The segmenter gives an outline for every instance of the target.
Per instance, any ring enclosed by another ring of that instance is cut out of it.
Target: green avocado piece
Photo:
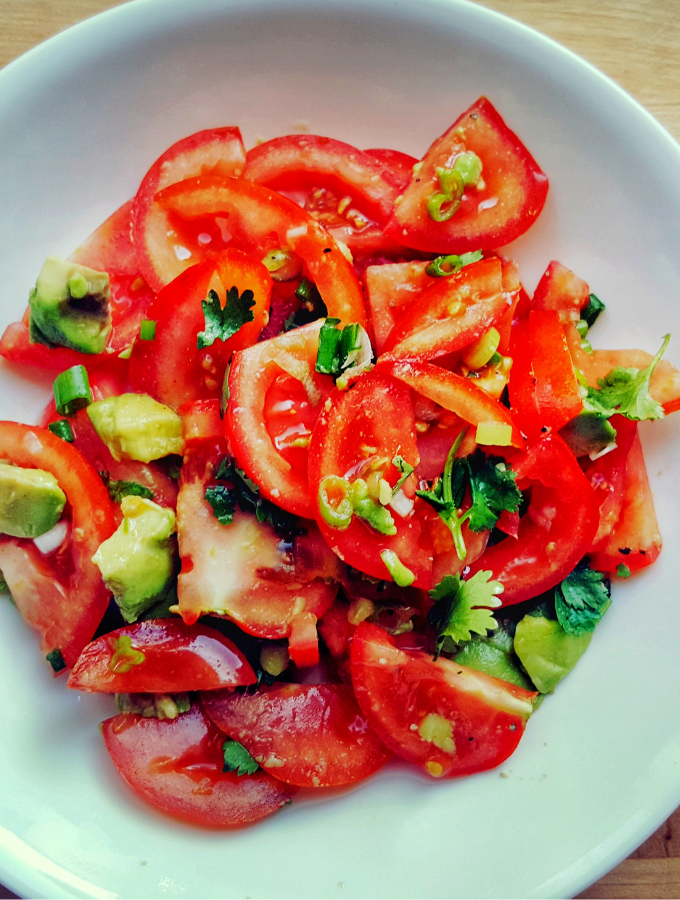
[[[616,431],[607,419],[594,413],[587,413],[579,414],[560,430],[560,435],[577,457],[598,453],[614,442],[616,438]]]
[[[0,463],[0,532],[11,536],[25,538],[35,538],[51,530],[59,521],[67,498],[54,475],[41,469],[30,469],[22,468],[5,463]]]
[[[131,459],[146,463],[173,454],[183,455],[182,420],[172,409],[146,394],[128,393],[94,402],[87,407],[88,415],[95,429],[116,460]]]
[[[174,511],[137,496],[125,496],[120,504],[124,517],[116,532],[107,540],[102,543],[93,557],[93,561],[99,568],[107,588],[112,592],[126,622],[133,622],[147,609],[154,604],[174,574],[174,549],[171,537],[177,529]]]
[[[111,329],[109,274],[54,257],[48,257],[44,264],[29,298],[30,315],[29,326],[30,341],[51,347],[61,346],[89,354],[98,354],[104,352]]]
[[[531,691],[534,687],[526,675],[517,664],[513,649],[512,637],[501,628],[489,638],[469,641],[461,649],[454,658],[455,662]]]
[[[592,636],[592,632],[576,635],[567,634],[558,621],[539,616],[526,615],[517,625],[514,641],[514,650],[538,690],[542,693],[551,693],[558,683],[571,671],[587,648]]]

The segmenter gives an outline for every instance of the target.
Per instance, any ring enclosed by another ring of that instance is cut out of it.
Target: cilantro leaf
[[[117,480],[107,480],[105,483],[112,502],[120,503],[125,496],[138,496],[150,500],[154,500],[154,492],[147,487],[133,481]]]
[[[650,364],[644,369],[616,367],[603,379],[598,379],[598,388],[589,387],[584,403],[584,409],[589,412],[593,412],[608,418],[615,413],[621,414],[632,420],[656,419],[664,416],[663,407],[650,396],[649,389],[652,375],[664,352],[670,339],[669,334],[664,337],[662,346]]]
[[[235,772],[240,776],[253,774],[258,770],[259,766],[257,762],[240,743],[234,740],[227,739],[224,743],[223,748],[224,763],[223,772]]]
[[[471,640],[472,633],[485,636],[488,630],[498,629],[498,623],[489,609],[502,605],[497,595],[503,592],[503,587],[498,581],[489,581],[491,571],[480,571],[465,582],[459,575],[453,576],[447,575],[428,594],[435,602],[429,612],[429,620],[437,632],[435,660],[443,650],[453,652],[458,644]]]
[[[214,514],[222,524],[231,524],[236,505],[243,511],[254,513],[259,522],[268,524],[281,534],[288,537],[303,534],[304,530],[296,517],[260,495],[258,485],[236,466],[233,460],[226,457],[221,460],[214,477],[218,481],[229,481],[234,485],[230,488],[222,485],[207,488],[205,498],[213,506]],[[224,522],[220,517],[224,516]]]
[[[449,452],[443,475],[431,490],[418,490],[415,494],[430,503],[451,531],[458,557],[465,560],[466,550],[461,526],[467,521],[470,529],[475,532],[493,529],[503,511],[516,512],[521,505],[522,495],[515,483],[516,475],[500,458],[485,456],[479,448],[470,456],[461,459],[455,458],[455,453],[460,445],[464,432],[460,433]],[[470,508],[465,512],[460,511],[468,486],[472,500]]]
[[[253,291],[245,289],[240,296],[237,289],[235,285],[227,292],[224,309],[216,292],[211,290],[206,301],[201,301],[205,320],[205,331],[198,332],[197,339],[197,346],[199,350],[210,346],[217,340],[225,341],[235,334],[246,323],[254,320],[254,315],[251,310],[255,303]]]
[[[567,634],[577,635],[592,632],[610,605],[611,588],[609,582],[602,573],[580,565],[555,588],[555,609],[558,621]]]
[[[205,491],[205,499],[209,503],[213,510],[213,514],[220,524],[225,525],[232,524],[237,500],[236,493],[234,490],[223,485],[208,486]]]

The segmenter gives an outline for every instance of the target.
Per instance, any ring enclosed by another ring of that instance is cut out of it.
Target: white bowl
[[[172,141],[204,127],[238,123],[248,145],[301,126],[365,147],[389,146],[418,156],[478,95],[486,93],[538,159],[552,182],[547,206],[535,228],[510,249],[530,290],[550,259],[558,258],[587,280],[608,307],[593,336],[599,346],[637,346],[655,352],[668,329],[680,337],[680,147],[630,98],[589,65],[540,35],[484,8],[451,0],[140,0],[91,19],[35,49],[0,73],[0,326],[21,316],[29,289],[46,254],[69,252],[108,214],[133,193],[147,167]],[[312,804],[299,803],[255,827],[228,833],[204,832],[154,814],[128,791],[108,761],[96,724],[110,713],[110,700],[66,692],[64,680],[49,677],[34,640],[9,603],[0,603],[0,682],[3,686],[0,753],[0,878],[19,892],[38,897],[452,897],[542,897],[572,895],[603,874],[646,838],[680,802],[680,666],[677,649],[678,509],[680,486],[674,443],[680,439],[680,421],[672,418],[642,429],[666,549],[653,569],[615,586],[614,601],[583,660],[533,718],[516,754],[499,770],[462,780],[435,784],[396,766],[356,789]],[[22,380],[5,366],[0,373],[1,416],[34,421],[49,394],[45,379]],[[680,364],[677,339],[667,355]]]

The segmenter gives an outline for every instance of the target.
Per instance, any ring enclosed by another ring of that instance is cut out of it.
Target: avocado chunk
[[[183,455],[182,420],[172,409],[145,394],[127,393],[116,397],[110,397],[90,404],[87,408],[88,415],[97,433],[107,446],[115,460],[138,460],[146,463],[173,454]]]
[[[517,663],[517,659],[513,651],[513,639],[504,629],[500,629],[490,637],[471,640],[464,645],[454,658],[455,662],[531,691],[535,688]]]
[[[575,417],[560,430],[560,435],[568,445],[576,457],[599,453],[616,440],[616,430],[605,417],[587,411]]]
[[[22,538],[35,538],[51,530],[59,521],[67,499],[54,475],[41,469],[25,469],[4,462],[0,464],[0,533]]]
[[[109,274],[54,257],[48,257],[29,296],[30,317],[29,330],[31,342],[44,344],[49,347],[61,346],[89,354],[98,354],[104,352],[111,329]]]
[[[538,690],[542,693],[551,693],[558,683],[571,671],[587,648],[592,636],[592,632],[575,635],[567,634],[558,621],[541,616],[526,615],[517,625],[514,641],[514,650]]]
[[[102,543],[93,557],[93,561],[99,568],[107,588],[112,592],[126,622],[133,622],[152,605],[167,586],[174,573],[174,542],[170,539],[176,530],[175,512],[139,496],[125,496],[120,504],[124,517],[116,532],[107,540]]]

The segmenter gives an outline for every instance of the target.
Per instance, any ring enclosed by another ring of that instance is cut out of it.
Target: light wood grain
[[[510,16],[548,35],[586,59],[609,76],[647,108],[676,138],[680,140],[680,0],[485,0],[483,5]],[[579,896],[587,898],[680,898],[680,809],[646,842],[627,859],[606,876]],[[110,0],[0,0],[0,67],[52,35],[82,20],[119,4]],[[0,885],[0,900],[16,897]]]

